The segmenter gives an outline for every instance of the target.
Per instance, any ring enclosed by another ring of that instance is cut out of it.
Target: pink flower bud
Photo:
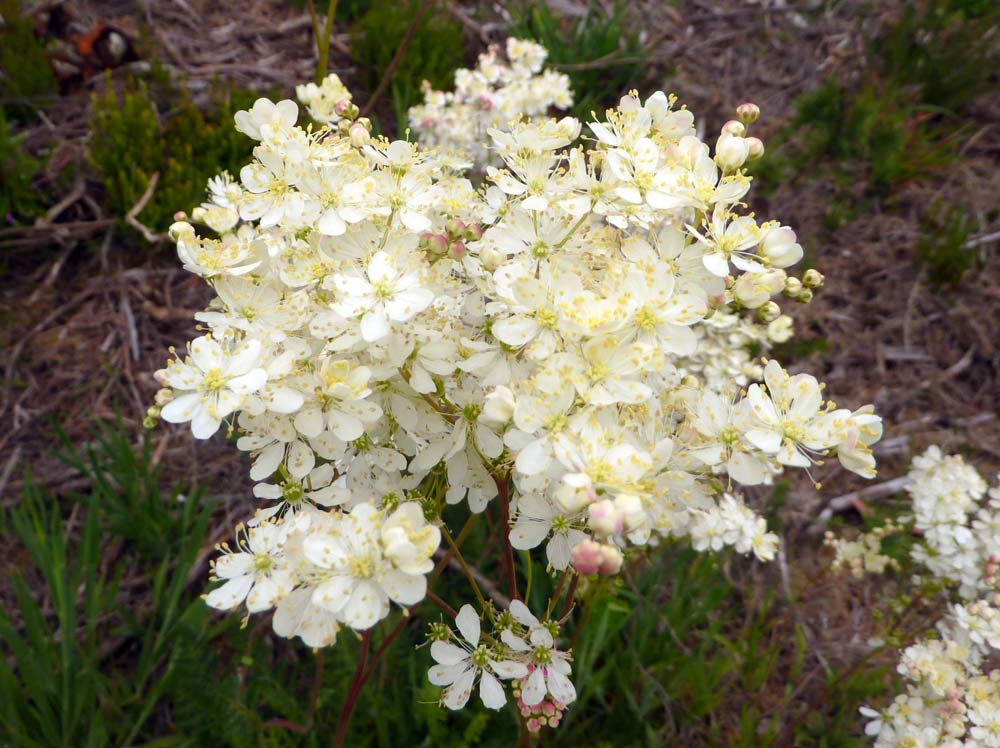
[[[464,243],[459,241],[451,243],[449,248],[449,252],[454,259],[462,259],[467,253],[467,249]]]
[[[576,570],[585,575],[591,575],[599,573],[605,560],[602,551],[602,545],[589,538],[578,543],[571,551],[571,562]]]
[[[606,499],[592,504],[588,508],[588,525],[599,535],[606,536],[620,533],[623,526],[623,520],[612,501]]]
[[[351,104],[350,100],[343,99],[336,102],[334,106],[334,110],[338,116],[344,116],[349,109]]]
[[[745,140],[749,150],[748,157],[749,160],[755,160],[761,158],[765,152],[764,144],[758,137],[747,137]]]

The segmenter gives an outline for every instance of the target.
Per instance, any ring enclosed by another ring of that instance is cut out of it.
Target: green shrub
[[[36,36],[33,21],[22,13],[20,0],[0,0],[0,97],[7,115],[19,119],[27,119],[36,107],[55,94],[57,89],[56,81],[48,61],[43,42]]]
[[[27,222],[42,212],[43,205],[35,186],[35,181],[42,167],[42,162],[25,153],[23,146],[23,139],[13,132],[2,109],[0,109],[0,218],[5,223],[11,222],[18,223]]]
[[[170,95],[173,110],[162,111],[145,83],[137,80],[120,93],[108,87],[103,94],[94,94],[89,157],[104,190],[104,206],[114,215],[122,217],[138,202],[147,188],[152,174],[159,173],[159,180],[151,199],[137,218],[154,231],[163,232],[169,225],[176,210],[191,210],[203,200],[206,180],[225,169],[235,174],[251,156],[253,141],[234,130],[231,112],[251,105],[256,95],[250,92],[218,93],[214,104],[205,112],[200,111],[185,90]]]

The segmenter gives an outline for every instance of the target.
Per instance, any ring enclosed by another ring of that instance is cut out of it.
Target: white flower
[[[404,322],[427,307],[434,298],[434,291],[422,286],[418,275],[412,271],[397,270],[396,263],[389,254],[379,251],[374,254],[366,267],[366,276],[339,274],[334,277],[335,285],[344,297],[333,305],[333,309],[346,318],[360,318],[362,338],[368,342],[377,341],[390,333],[391,321]]]
[[[462,636],[457,645],[449,641],[435,640],[431,646],[431,655],[437,664],[431,668],[428,675],[432,684],[446,687],[442,694],[442,703],[451,710],[461,709],[467,703],[478,676],[480,698],[488,709],[499,710],[506,702],[506,695],[498,678],[508,679],[525,677],[528,671],[526,666],[522,663],[506,659],[498,659],[489,646],[480,644],[480,619],[471,605],[465,604],[454,619]]]
[[[423,599],[426,589],[426,578],[421,574],[410,574],[394,568],[391,560],[385,556],[381,538],[381,527],[385,516],[369,503],[355,506],[350,513],[342,515],[333,525],[308,535],[303,542],[304,556],[321,570],[318,574],[319,582],[312,592],[312,603],[338,615],[339,620],[357,630],[368,629],[388,614],[390,600],[407,607]]]
[[[266,382],[268,373],[260,366],[262,345],[259,341],[252,339],[224,346],[207,335],[196,339],[190,344],[190,355],[182,362],[177,359],[156,374],[159,381],[183,393],[175,397],[163,407],[161,414],[164,420],[173,423],[190,422],[194,438],[206,439],[216,432],[224,419],[239,408],[245,396],[260,389]]]
[[[511,649],[526,656],[531,664],[531,671],[526,680],[522,682],[521,699],[528,706],[538,705],[549,693],[558,702],[567,705],[576,700],[576,690],[568,677],[571,672],[570,657],[568,653],[555,648],[553,635],[547,627],[539,622],[522,601],[515,600],[510,603],[509,610],[514,619],[527,629],[527,639],[517,636],[509,629],[502,632],[501,638]]]
[[[209,606],[220,609],[232,609],[245,600],[247,609],[251,613],[267,610],[292,590],[296,580],[293,572],[287,563],[282,549],[283,537],[283,527],[267,521],[244,532],[242,527],[237,527],[238,552],[231,552],[223,546],[224,554],[213,562],[212,571],[215,577],[226,582],[206,595],[206,602]]]
[[[580,515],[566,517],[551,500],[543,496],[525,495],[518,500],[516,521],[510,532],[510,543],[517,550],[529,550],[538,546],[552,533],[552,538],[546,546],[546,555],[553,568],[561,571],[569,565],[571,552],[574,546],[587,539],[588,535],[580,529],[583,525]]]

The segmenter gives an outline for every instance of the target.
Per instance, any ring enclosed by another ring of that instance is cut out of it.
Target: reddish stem
[[[578,573],[574,572],[566,595],[562,609],[559,615],[559,620],[565,619],[572,607],[578,583],[580,578]]]
[[[333,748],[343,748],[347,730],[358,698],[365,681],[365,670],[371,643],[371,629],[363,632],[361,638],[361,648],[356,668],[346,697],[332,744]]]
[[[502,478],[495,478],[498,494],[501,517],[501,531],[504,550],[504,565],[509,584],[509,595],[512,600],[520,598],[517,585],[513,548],[509,540],[510,523],[509,480],[506,476]]]

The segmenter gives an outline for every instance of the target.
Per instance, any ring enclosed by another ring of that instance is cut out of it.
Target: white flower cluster
[[[990,667],[1000,652],[1000,594],[993,592],[994,604],[982,601],[952,607],[947,617],[938,624],[938,637],[920,641],[904,650],[898,669],[906,680],[906,692],[899,695],[889,707],[881,712],[865,707],[860,711],[869,721],[865,733],[875,737],[875,748],[1000,748],[1000,669]],[[996,575],[997,565],[992,562],[992,573]]]
[[[475,69],[458,69],[455,74],[455,91],[445,92],[434,90],[425,80],[424,87],[424,103],[410,108],[408,116],[410,126],[424,146],[437,146],[462,152],[481,170],[496,159],[491,156],[487,132],[491,128],[504,127],[516,120],[544,115],[552,108],[564,110],[572,105],[573,99],[568,76],[542,67],[549,52],[543,47],[530,41],[509,38],[506,43],[506,61],[502,60],[499,46],[493,45],[480,56]]]
[[[882,538],[911,526],[921,537],[912,550],[912,558],[925,567],[931,577],[964,602],[949,607],[948,615],[937,624],[937,636],[923,640],[905,649],[897,670],[906,680],[906,691],[882,712],[866,707],[860,711],[869,721],[865,732],[876,737],[875,748],[1000,748],[1000,669],[993,669],[1000,651],[1000,567],[996,553],[1000,550],[1000,486],[989,490],[979,473],[959,456],[946,456],[934,445],[913,460],[906,488],[912,500],[912,514],[873,530],[854,541],[835,540],[828,534],[827,543],[836,549],[835,566],[848,566],[856,576],[897,565],[880,551]]]
[[[371,139],[354,106],[339,106],[337,127],[303,130],[294,101],[261,101],[236,117],[238,129],[259,142],[238,183],[224,176],[215,180],[198,215],[216,235],[200,234],[185,220],[170,228],[185,268],[209,282],[217,296],[198,318],[209,330],[156,376],[164,386],[149,416],[190,425],[196,438],[209,438],[225,423],[253,459],[254,495],[270,503],[252,522],[236,553],[225,552],[214,568],[223,585],[209,594],[210,605],[259,611],[275,607],[275,632],[319,646],[333,642],[339,624],[367,630],[397,604],[410,607],[425,597],[442,504],[463,504],[475,514],[498,500],[502,545],[529,551],[544,544],[552,568],[586,574],[616,574],[631,547],[688,537],[700,548],[774,556],[778,539],[740,498],[733,484],[760,485],[787,466],[806,468],[835,452],[844,466],[867,477],[875,474],[870,445],[881,436],[881,422],[869,405],[853,412],[824,401],[821,384],[809,374],[790,375],[773,359],[762,368],[763,383],[749,383],[748,359],[725,349],[743,344],[739,319],[754,314],[775,341],[788,333],[776,298],[807,300],[823,278],[811,270],[800,281],[785,272],[803,256],[792,230],[743,212],[750,181],[742,166],[763,147],[745,132],[758,110],[745,104],[711,149],[695,136],[693,116],[661,92],[644,101],[626,95],[580,146],[581,124],[576,119],[521,121],[489,133],[504,167],[488,169],[488,185],[478,191],[445,153],[399,140]],[[516,599],[497,639],[484,645],[464,608],[457,623],[465,643],[436,646],[434,681],[447,686],[445,704],[463,704],[476,678],[488,707],[499,703],[497,679],[514,678],[522,712],[535,724],[553,725],[573,698],[568,653],[555,648],[555,622],[538,620]],[[304,91],[313,108],[326,111],[322,92]]]
[[[493,634],[481,644],[481,619],[471,605],[462,606],[455,619],[460,637],[445,625],[432,625],[431,655],[437,664],[429,670],[429,680],[435,685],[443,686],[442,703],[452,710],[460,709],[466,704],[477,680],[481,702],[489,709],[500,709],[506,702],[506,694],[499,679],[517,679],[516,689],[520,708],[534,708],[547,704],[560,711],[576,699],[576,691],[568,676],[571,672],[571,656],[554,645],[559,632],[558,622],[550,620],[541,623],[520,600],[513,600],[508,611],[496,617]],[[545,723],[553,727],[559,723],[556,717],[553,724]]]
[[[860,535],[854,540],[838,538],[830,531],[825,534],[824,544],[834,550],[835,556],[831,566],[835,569],[847,568],[855,578],[863,578],[865,574],[882,574],[888,569],[899,569],[899,563],[892,557],[882,553],[882,544],[884,539],[903,530],[903,526],[895,522],[890,518],[886,523]]]
[[[417,502],[403,502],[393,511],[376,508],[372,502],[355,505],[350,512],[319,510],[301,490],[294,493],[286,488],[285,499],[290,509],[280,521],[258,517],[249,529],[237,528],[239,551],[222,546],[223,553],[213,564],[213,577],[225,582],[206,596],[206,603],[218,609],[231,609],[244,602],[249,614],[276,608],[272,623],[276,633],[284,637],[300,636],[308,646],[321,647],[334,643],[341,623],[357,630],[368,629],[388,614],[391,601],[407,607],[424,599],[427,583],[425,575],[434,567],[430,558],[440,543],[440,529],[426,521]]]
[[[987,497],[987,484],[977,471],[957,455],[945,456],[937,446],[931,446],[924,454],[914,458],[909,476],[910,480],[907,490],[912,500],[912,520],[914,528],[922,534],[922,541],[914,547],[913,558],[925,566],[933,577],[956,585],[962,598],[969,600],[976,599],[990,588],[983,577],[983,570],[992,554],[1000,552],[1000,486],[992,489]]]

